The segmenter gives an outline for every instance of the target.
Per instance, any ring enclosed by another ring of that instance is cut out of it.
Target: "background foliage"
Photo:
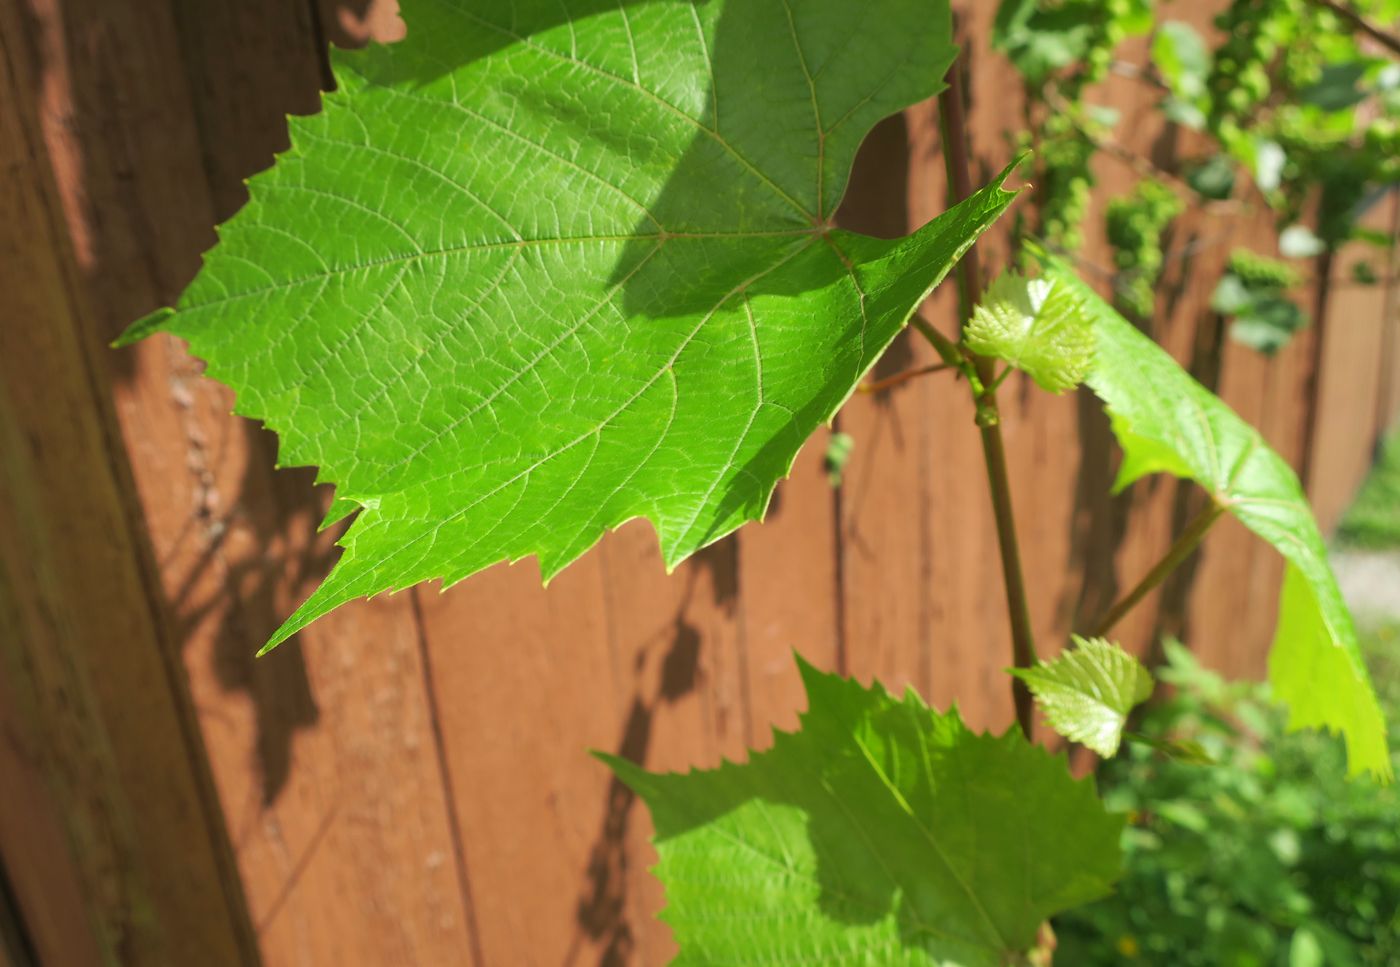
[[[1171,3],[1148,0],[1083,0],[1054,3],[1002,0],[995,41],[1023,75],[1028,96],[1024,143],[1037,149],[1031,178],[1038,187],[1038,216],[1027,229],[1061,254],[1075,254],[1083,244],[1096,156],[1106,155],[1130,166],[1142,178],[1134,191],[1111,202],[1102,216],[1112,250],[1117,308],[1140,320],[1153,316],[1156,283],[1170,254],[1165,248],[1172,222],[1190,206],[1232,219],[1257,209],[1272,211],[1279,227],[1278,252],[1291,259],[1311,259],[1355,238],[1390,244],[1358,227],[1358,220],[1400,176],[1400,65],[1360,33],[1352,22],[1318,0],[1232,0],[1207,32],[1174,17]],[[1168,162],[1133,155],[1117,142],[1114,131],[1122,119],[1103,104],[1106,84],[1145,84],[1159,91],[1158,106],[1175,144],[1186,146]],[[1268,299],[1220,298],[1216,310],[1237,320],[1231,335],[1254,348],[1272,354],[1308,321],[1302,309],[1286,300],[1287,283],[1267,293]],[[1358,0],[1347,6],[1372,23],[1391,24],[1400,10],[1398,0]],[[1363,262],[1353,282],[1374,283],[1376,271]],[[1234,260],[1221,285],[1237,296],[1229,276],[1239,276]],[[1133,48],[1123,43],[1134,36],[1145,39]]]
[[[1400,433],[1393,433],[1381,449],[1376,467],[1342,520],[1337,534],[1342,545],[1378,549],[1400,549]]]
[[[1285,714],[1270,698],[1267,686],[1246,682],[1229,683],[1199,665],[1183,646],[1171,645],[1162,677],[1178,689],[1173,699],[1151,707],[1141,727],[1150,738],[1197,741],[1215,761],[1208,766],[1173,760],[1137,743],[1099,770],[1106,804],[1130,817],[1123,841],[1127,871],[1114,896],[1056,919],[1060,963],[1089,966],[1137,962],[1207,967],[1312,967],[1323,964],[1380,967],[1400,962],[1400,790],[1368,780],[1349,780],[1338,744],[1312,732],[1285,734]],[[1394,739],[1400,714],[1400,624],[1372,628],[1364,638]]]

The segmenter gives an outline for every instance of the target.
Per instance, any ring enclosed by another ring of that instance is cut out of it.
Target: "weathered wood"
[[[470,942],[452,857],[452,832],[426,703],[418,633],[406,597],[361,606],[303,637],[298,648],[254,664],[255,648],[332,560],[328,537],[314,536],[325,495],[312,491],[306,474],[273,474],[271,437],[230,417],[231,394],[198,377],[200,367],[168,339],[129,352],[100,354],[98,365],[114,367],[122,427],[138,460],[138,482],[150,534],[162,562],[160,590],[179,620],[184,663],[237,847],[239,870],[267,962],[451,962]],[[245,4],[228,20],[208,5],[174,5],[179,15],[130,3],[82,4],[67,2],[55,48],[66,55],[66,95],[46,104],[46,136],[68,194],[67,228],[86,254],[82,284],[94,309],[83,322],[94,335],[109,336],[134,317],[172,298],[197,267],[199,252],[215,241],[209,227],[242,203],[242,178],[267,165],[285,142],[285,112],[315,110],[321,73],[309,8],[278,2]],[[100,57],[81,58],[94,39],[100,38]],[[94,165],[93,159],[120,159],[120,165]]]
[[[890,690],[902,691],[909,684],[927,695],[934,679],[930,616],[932,551],[928,523],[931,448],[936,429],[933,401],[938,382],[953,378],[943,372],[908,382],[885,393],[855,396],[841,411],[836,426],[854,440],[854,449],[845,468],[838,494],[841,563],[842,670],[866,682],[877,678]],[[910,119],[903,115],[881,123],[863,145],[839,219],[849,229],[883,237],[897,237],[910,231]],[[877,378],[936,362],[935,353],[912,331],[904,332],[872,374]]]
[[[494,568],[441,595],[426,587],[418,592],[445,769],[453,797],[462,866],[480,938],[470,963],[598,963],[601,950],[629,945],[625,887],[616,880],[624,858],[618,832],[627,821],[605,768],[586,754],[589,748],[616,749],[619,709],[623,708],[610,647],[599,560],[595,551],[543,589],[534,562]]]
[[[0,811],[0,850],[39,955],[46,963],[239,964],[255,957],[241,897],[155,579],[154,563],[138,523],[128,467],[113,417],[101,347],[86,324],[79,261],[74,260],[39,121],[63,78],[53,60],[54,10],[40,7],[34,23],[22,23],[14,6],[0,12],[0,314],[0,609],[6,631],[0,638],[0,713],[6,724],[6,791]]]

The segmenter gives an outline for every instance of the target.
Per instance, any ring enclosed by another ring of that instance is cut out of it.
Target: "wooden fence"
[[[645,810],[583,750],[609,749],[658,769],[713,765],[793,723],[802,700],[790,654],[950,702],[981,727],[1007,724],[1008,633],[983,472],[965,388],[931,378],[852,402],[838,420],[857,445],[839,491],[821,473],[822,434],[808,446],[768,517],[665,577],[649,525],[627,525],[543,590],[533,563],[492,569],[441,595],[426,587],[341,609],[262,661],[252,653],[334,560],[330,537],[314,533],[326,497],[306,470],[274,471],[274,439],[230,414],[231,399],[168,337],[117,353],[105,345],[127,322],[176,297],[215,238],[211,228],[245,201],[243,181],[285,144],[284,114],[313,112],[328,78],[324,41],[394,29],[387,5],[283,0],[11,0],[0,5],[0,743],[0,963],[23,964],[658,964],[672,947],[657,911]],[[1156,337],[1302,468],[1325,525],[1335,521],[1400,403],[1395,289],[1313,281],[1302,295],[1322,310],[1314,326],[1272,361],[1229,341],[1207,301],[1231,245],[1270,246],[1270,219],[1191,215],[1173,230]],[[1115,457],[1099,406],[1085,394],[1052,398],[1012,383],[1006,425],[1037,634],[1050,646],[1144,572],[1195,508],[1192,490],[1162,477],[1107,497]],[[1282,567],[1271,550],[1229,522],[1210,535],[1202,554],[1122,629],[1124,641],[1145,649],[1162,632],[1181,634],[1212,664],[1232,674],[1261,675]],[[945,207],[940,148],[930,104],[880,125],[863,152],[842,220],[872,233],[902,234]],[[1004,163],[1021,93],[1016,77],[982,42],[971,49],[974,147],[987,177]],[[1123,143],[1167,165],[1182,151],[1145,108],[1154,94],[1120,84],[1111,91]],[[1105,156],[1099,198],[1129,188],[1134,172]],[[879,371],[886,374],[927,359],[923,346],[901,341]],[[967,1],[967,30],[985,40],[993,5]],[[941,290],[928,312],[949,323],[952,293]],[[1211,3],[1192,0],[1181,8],[1206,27]],[[1318,272],[1347,280],[1348,252]],[[1108,261],[1091,225],[1087,261]],[[989,241],[992,264],[1005,252],[1005,237]]]

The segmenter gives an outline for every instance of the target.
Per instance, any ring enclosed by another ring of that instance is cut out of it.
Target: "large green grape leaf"
[[[237,390],[237,412],[259,418],[281,435],[281,464],[314,464],[337,489],[336,514],[359,510],[335,570],[273,637],[274,644],[345,601],[437,577],[450,584],[497,561],[536,555],[546,579],[585,551],[603,532],[639,515],[654,521],[668,566],[760,515],[806,437],[833,414],[925,296],[1013,196],[990,187],[903,240],[876,240],[832,227],[859,142],[877,120],[935,92],[954,54],[947,0],[404,0],[407,41],[335,57],[339,88],[316,117],[290,119],[292,148],[250,183],[251,202],[221,229],[219,243],[176,307],[136,324],[127,340],[161,329],[185,339],[214,376]]]
[[[1391,778],[1384,720],[1360,651],[1352,619],[1327,559],[1326,547],[1295,473],[1255,430],[1181,368],[1168,353],[1124,319],[1062,264],[1050,263],[1046,274],[1077,287],[1096,327],[1096,358],[1087,383],[1105,403],[1124,454],[1116,485],[1119,489],[1148,473],[1167,472],[1196,481],[1223,507],[1287,558],[1288,572],[1270,659],[1270,680],[1276,696],[1289,705],[1291,727],[1331,728],[1345,736],[1350,770]]]
[[[911,692],[901,699],[799,662],[810,702],[797,733],[776,733],[773,747],[740,764],[684,774],[652,774],[623,759],[603,757],[651,810],[668,906],[661,917],[672,926],[681,951],[676,964],[796,964],[947,965],[999,967],[1032,946],[1038,926],[1050,915],[1104,895],[1119,874],[1121,818],[1106,813],[1090,780],[1074,781],[1063,758],[1031,744],[1013,729],[1000,737],[969,731],[956,712],[936,713]]]
[[[1102,638],[1084,638],[1072,636],[1076,648],[1064,651],[1049,663],[1038,663],[1031,667],[1011,669],[1011,674],[1026,682],[1050,725],[1060,735],[1082,744],[1105,758],[1117,754],[1129,713],[1136,706],[1150,697],[1153,687],[1153,678],[1140,661],[1117,645]]]

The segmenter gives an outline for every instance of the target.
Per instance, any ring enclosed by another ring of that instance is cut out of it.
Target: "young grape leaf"
[[[1095,35],[1096,17],[1103,18],[1103,8],[1092,3],[1061,5],[1051,8],[1034,0],[1002,0],[994,20],[993,33],[993,46],[1005,54],[1019,72],[1034,84],[1042,83],[1054,72],[1082,59]]]
[[[1211,55],[1201,35],[1187,23],[1169,20],[1163,23],[1155,34],[1151,48],[1152,59],[1173,95],[1187,103],[1199,105],[1208,95],[1207,81],[1211,70]]]
[[[1094,347],[1092,324],[1073,290],[1048,278],[1028,279],[1013,271],[1006,271],[993,282],[976,308],[965,333],[967,344],[976,353],[1005,360],[1028,374],[1045,390],[1057,393],[1070,389],[1082,382],[1092,363]]]
[[[1117,645],[1100,638],[1086,639],[1073,635],[1076,647],[1062,653],[1049,663],[1040,663],[1030,668],[1010,669],[1011,673],[1027,684],[1050,725],[1061,736],[1082,744],[1105,758],[1115,755],[1119,747],[1129,711],[1150,696],[1153,689],[1153,677],[1140,662]]]
[[[668,906],[662,916],[673,928],[681,952],[675,964],[762,963],[999,966],[1033,946],[1038,926],[1052,914],[1104,895],[1120,872],[1119,838],[1124,821],[1103,809],[1090,779],[1075,781],[1064,762],[1011,730],[999,737],[969,731],[954,710],[940,715],[909,691],[902,700],[845,678],[820,672],[798,659],[810,702],[797,733],[776,733],[773,747],[740,764],[684,774],[652,774],[621,758],[601,756],[651,810]]]
[[[573,0],[569,3],[501,3],[496,0],[403,0],[407,41],[335,56],[338,86],[318,116],[290,119],[292,148],[249,184],[251,202],[221,229],[221,240],[176,307],[134,325],[127,341],[159,329],[180,336],[238,396],[237,412],[259,418],[281,435],[281,464],[314,464],[338,488],[333,517],[359,510],[334,571],[273,637],[273,645],[347,600],[438,578],[448,585],[501,560],[536,555],[546,579],[583,553],[607,530],[639,515],[654,521],[668,566],[759,516],[808,435],[830,418],[932,288],[1013,197],[990,187],[903,240],[877,240],[832,228],[857,147],[877,120],[934,93],[955,53],[947,0]]]
[[[1231,338],[1270,356],[1286,345],[1297,331],[1308,324],[1308,316],[1287,296],[1287,290],[1297,284],[1296,275],[1286,264],[1252,254],[1246,250],[1236,250],[1232,255],[1227,270],[1222,276],[1212,296],[1211,309],[1233,318],[1229,333]],[[1280,244],[1283,249],[1293,228],[1282,233]]]
[[[1277,697],[1289,705],[1291,727],[1329,728],[1345,736],[1351,773],[1368,771],[1387,781],[1391,775],[1384,720],[1363,661],[1352,620],[1327,560],[1326,548],[1297,477],[1285,461],[1227,405],[1189,376],[1166,352],[1117,313],[1063,264],[1050,260],[1045,273],[1077,288],[1093,320],[1097,341],[1096,360],[1087,383],[1105,403],[1124,454],[1115,488],[1119,490],[1148,473],[1167,472],[1196,481],[1242,523],[1276,548],[1290,562],[1270,662],[1270,679]]]

